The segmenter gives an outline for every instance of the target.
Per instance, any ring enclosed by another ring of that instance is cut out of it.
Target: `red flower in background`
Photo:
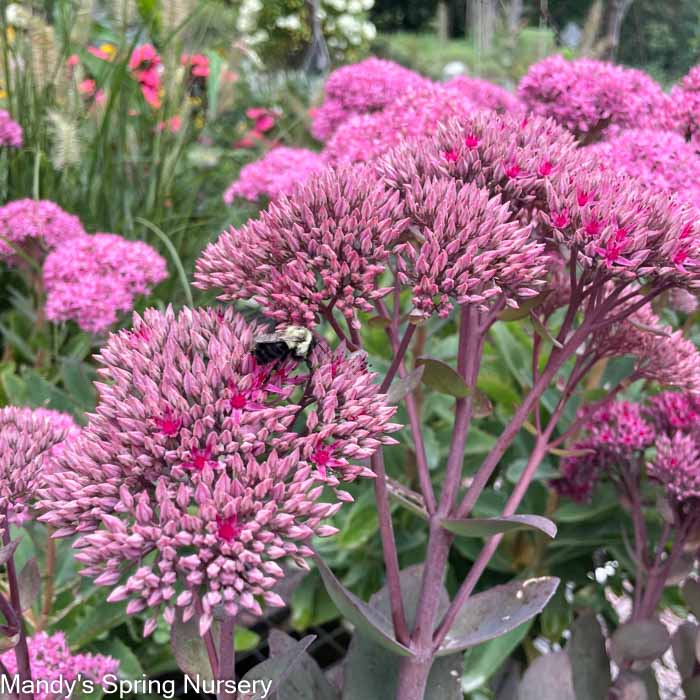
[[[140,86],[144,98],[149,105],[157,110],[160,107],[161,71],[161,61],[160,57],[153,46],[149,44],[145,44],[135,48],[129,60],[129,67]]]

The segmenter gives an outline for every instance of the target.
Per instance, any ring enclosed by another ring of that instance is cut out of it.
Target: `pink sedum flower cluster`
[[[536,114],[553,118],[577,137],[581,142],[588,143],[599,140],[610,126],[644,128],[657,128],[666,122],[668,99],[659,85],[644,72],[605,62],[584,58],[570,61],[557,54],[535,63],[521,80],[518,87],[518,95],[526,108]]]
[[[50,635],[45,632],[39,632],[28,639],[28,647],[33,678],[43,682],[37,685],[41,688],[44,681],[48,684],[58,682],[71,683],[80,679],[88,679],[99,686],[107,676],[116,675],[119,669],[119,662],[114,658],[99,654],[75,654],[71,652],[64,634],[60,632]],[[19,671],[13,650],[0,655],[0,660],[12,677]],[[55,695],[42,689],[34,695],[35,700],[54,700]]]
[[[697,441],[690,435],[677,432],[670,436],[661,434],[656,442],[656,458],[648,464],[647,471],[652,478],[663,484],[667,493],[674,501],[681,502],[695,500],[700,499],[700,451]]]
[[[293,197],[279,196],[257,220],[250,220],[240,229],[227,231],[205,249],[197,264],[194,283],[201,289],[219,288],[222,300],[250,300],[260,304],[266,316],[278,321],[311,327],[334,306],[354,325],[356,311],[372,311],[371,301],[385,295],[390,290],[377,286],[376,279],[385,268],[391,248],[408,225],[397,193],[388,191],[367,166],[343,166],[321,171],[296,190]]]
[[[438,84],[429,84],[409,89],[401,96],[380,111],[354,116],[342,123],[328,140],[323,151],[323,157],[328,163],[351,162],[365,162],[373,160],[401,142],[418,140],[433,135],[439,124],[452,118],[465,118],[475,111],[474,104],[458,91]]]
[[[627,129],[608,140],[592,145],[587,150],[597,158],[605,168],[613,172],[625,174],[637,179],[652,191],[665,193],[675,196],[677,200],[687,202],[700,209],[700,160],[694,147],[688,144],[678,133],[653,129]]]
[[[452,120],[439,128],[434,138],[402,144],[377,161],[376,170],[392,189],[407,194],[417,183],[427,187],[433,179],[453,179],[458,184],[473,183],[510,204],[513,217],[528,222],[536,216],[536,212],[547,209],[547,184],[559,174],[568,172],[575,161],[577,150],[573,137],[552,121],[537,117],[525,119],[518,117],[482,112],[466,118]]]
[[[398,426],[390,422],[395,407],[388,406],[362,356],[317,345],[303,366],[295,361],[258,365],[253,354],[255,336],[266,329],[247,323],[229,309],[183,310],[177,315],[170,309],[134,317],[134,329],[112,335],[98,358],[102,365],[97,408],[78,439],[67,444],[47,482],[42,520],[58,528],[57,536],[79,534],[77,558],[85,565],[83,572],[103,585],[114,586],[110,601],[128,600],[127,614],[151,609],[145,633],[152,632],[159,609],[171,623],[179,609],[187,620],[201,610],[200,631],[206,633],[218,609],[233,616],[241,609],[260,614],[259,598],[271,605],[283,604],[272,588],[284,573],[277,561],[289,555],[302,565],[312,536],[329,536],[337,531],[325,522],[351,496],[338,488],[342,482],[374,475],[364,463]],[[324,486],[335,490],[336,502],[323,502]]]
[[[615,279],[612,287],[651,282],[660,287],[693,287],[699,285],[700,244],[691,209],[663,195],[650,194],[638,181],[607,172],[583,149],[578,149],[573,136],[550,119],[479,113],[441,125],[433,138],[406,140],[369,164],[343,165],[315,175],[289,198],[281,197],[257,220],[225,233],[205,250],[197,265],[196,284],[202,289],[222,289],[221,300],[252,300],[277,321],[311,326],[337,308],[356,327],[356,311],[372,312],[374,303],[390,291],[379,282],[388,260],[395,259],[400,283],[413,288],[414,314],[448,314],[455,302],[475,304],[482,310],[501,304],[517,307],[521,300],[535,295],[546,279],[545,270],[551,266],[551,250],[569,251],[585,274],[601,283]]]
[[[616,304],[614,311],[619,320],[592,334],[586,348],[587,352],[599,359],[624,356],[632,356],[635,361],[635,367],[628,381],[643,379],[656,382],[663,386],[677,388],[700,397],[700,353],[692,341],[684,337],[683,332],[664,325],[652,309],[650,303],[634,310],[638,298],[633,296],[629,301]]]
[[[662,194],[651,192],[636,180],[609,172],[587,154],[587,149],[581,149],[578,162],[571,160],[569,171],[559,171],[547,189],[548,209],[543,218],[550,227],[553,240],[559,245],[565,245],[576,252],[579,264],[586,270],[604,270],[609,277],[628,281],[643,279],[666,283],[670,286],[697,286],[700,267],[700,239],[697,232],[696,215],[693,209]]]
[[[503,296],[515,306],[516,299],[534,296],[544,275],[543,245],[531,239],[531,229],[513,220],[509,205],[473,183],[459,187],[452,178],[436,179],[411,187],[406,196],[406,211],[418,228],[419,246],[411,240],[396,245],[398,279],[401,283],[413,287],[413,316],[429,317],[434,313],[446,318],[453,309],[453,304],[471,304],[485,311],[493,298]]]
[[[696,150],[700,145],[700,66],[694,66],[680,82],[671,89],[669,102],[671,113],[671,120],[673,128],[680,133],[685,140],[690,142]]]
[[[165,260],[149,245],[140,241],[130,241],[116,234],[99,233],[92,235],[84,235],[58,247],[47,256],[43,269],[43,276],[46,293],[46,318],[54,322],[75,321],[82,330],[91,333],[104,332],[116,323],[121,315],[132,310],[137,296],[149,294],[153,286],[167,278],[167,268]]]
[[[576,500],[589,499],[598,480],[606,475],[615,481],[636,478],[644,468],[649,477],[662,486],[667,496],[682,515],[696,508],[700,494],[700,404],[696,395],[680,393],[664,392],[641,404],[617,401],[598,409],[582,413],[586,419],[583,438],[573,446],[580,454],[565,458],[561,464],[561,477],[554,482],[555,488],[561,493]],[[646,457],[646,449],[654,447],[654,456],[649,462]]]
[[[491,110],[501,113],[509,112],[514,113],[523,111],[523,106],[518,98],[503,87],[483,79],[464,75],[460,75],[444,83],[445,87],[456,91],[460,93],[478,108]]]
[[[298,184],[305,182],[313,174],[326,166],[318,154],[307,149],[280,146],[270,150],[264,157],[243,167],[237,180],[233,182],[223,195],[224,202],[230,206],[236,197],[254,201],[264,198],[274,200],[282,194],[290,194]]]
[[[585,406],[578,414],[585,418],[585,437],[574,444],[572,451],[580,453],[563,459],[560,464],[561,477],[554,481],[553,485],[559,493],[577,501],[584,501],[589,499],[599,479],[606,474],[613,474],[617,471],[627,472],[638,467],[641,453],[654,442],[655,432],[652,426],[645,418],[639,405],[624,401],[615,401],[600,408],[592,410]]]
[[[11,118],[10,114],[6,110],[0,109],[0,147],[17,148],[21,148],[23,143],[23,131],[21,126]]]
[[[424,86],[431,81],[422,76],[393,62],[372,57],[355,64],[344,66],[332,72],[324,85],[324,102],[312,112],[312,135],[320,141],[326,141],[341,124],[353,116],[379,111],[409,90]]]
[[[0,208],[0,257],[11,263],[15,263],[20,259],[9,243],[33,257],[44,251],[51,250],[59,244],[85,234],[85,230],[77,217],[69,214],[52,201],[44,200],[22,199],[9,202]]]
[[[74,438],[79,431],[71,416],[47,409],[33,409],[7,406],[0,410],[0,531],[6,526],[6,522],[20,523],[28,519],[28,513],[34,502],[48,467],[49,460],[59,454],[65,440]]]

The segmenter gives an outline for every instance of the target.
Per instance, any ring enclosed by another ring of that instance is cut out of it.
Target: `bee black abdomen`
[[[284,361],[290,354],[290,350],[287,344],[281,341],[273,341],[271,342],[258,342],[255,347],[253,352],[256,359],[259,364],[267,364],[274,361]]]

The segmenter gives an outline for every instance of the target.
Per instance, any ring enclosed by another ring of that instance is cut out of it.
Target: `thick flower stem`
[[[218,700],[235,700],[238,696],[237,691],[230,691],[227,686],[231,687],[236,678],[235,673],[235,618],[231,616],[225,616],[221,624],[219,644],[219,661],[218,680],[221,682],[219,692],[217,696]]]
[[[449,632],[462,607],[471,594],[501,541],[503,535],[497,535],[490,538],[473,564],[467,576],[450,606],[434,636],[434,648],[438,647]],[[509,516],[514,514],[523,498],[532,479],[547,452],[549,437],[557,421],[550,421],[547,431],[538,437],[525,469],[504,508],[502,516]]]
[[[45,629],[53,606],[55,567],[56,565],[56,542],[52,535],[54,531],[51,527],[47,527],[46,560],[45,575],[43,579],[43,587],[44,591],[41,615],[37,627],[37,632]]]
[[[396,700],[423,700],[429,673],[433,662],[432,643],[433,630],[439,611],[439,603],[452,535],[441,527],[437,518],[433,517],[431,521],[426,561],[424,566],[421,596],[418,605],[414,627],[411,637],[411,648],[415,657],[402,659],[399,671]]]
[[[11,556],[6,563],[6,573],[9,586],[10,602],[18,619],[19,640],[14,649],[17,665],[17,669],[21,684],[32,681],[31,664],[23,618],[19,587],[14,556]],[[2,540],[4,546],[9,545],[11,540],[7,513],[4,519],[4,524]],[[20,693],[20,700],[33,700],[33,693]]]
[[[400,584],[400,570],[394,534],[386,482],[386,476],[382,453],[380,449],[373,456],[371,460],[372,467],[376,475],[374,482],[376,504],[378,512],[380,533],[383,547],[387,581],[390,597],[392,619],[396,637],[402,644],[407,644],[409,636]]]
[[[429,676],[433,661],[432,657],[428,655],[427,659],[407,658],[403,658],[400,665],[399,674],[399,678],[397,687],[396,700],[423,700],[427,686]]]

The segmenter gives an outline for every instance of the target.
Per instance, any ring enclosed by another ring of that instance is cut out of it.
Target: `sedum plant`
[[[223,301],[250,301],[275,322],[313,327],[353,351],[362,351],[366,327],[381,325],[393,351],[380,388],[402,404],[415,454],[416,478],[398,483],[387,475],[380,450],[370,459],[385,557],[387,591],[368,605],[345,590],[326,567],[318,562],[329,593],[341,612],[355,625],[357,638],[346,664],[351,668],[358,654],[389,654],[385,674],[345,678],[344,697],[393,696],[406,700],[427,697],[458,697],[462,690],[448,680],[453,667],[439,660],[505,633],[542,610],[558,584],[551,578],[530,578],[476,594],[475,588],[506,531],[525,527],[553,535],[555,527],[539,513],[518,514],[518,508],[543,459],[571,436],[556,426],[581,385],[599,363],[615,356],[632,355],[633,368],[599,399],[606,403],[632,382],[644,380],[697,392],[700,366],[694,345],[664,328],[649,304],[668,289],[697,287],[693,214],[674,201],[651,194],[634,181],[608,174],[559,127],[545,118],[488,117],[470,118],[441,127],[435,138],[401,145],[371,164],[327,170],[269,206],[259,219],[225,233],[202,254],[195,277],[198,287],[219,289]],[[476,388],[486,343],[499,323],[528,318],[533,328],[530,389],[478,469],[465,474],[464,457],[472,425],[488,412],[488,399]],[[470,517],[482,491],[496,476],[504,454],[524,428],[535,434],[534,446],[500,516],[486,519]],[[431,474],[423,433],[420,397],[425,390],[446,393],[455,399],[451,442],[444,468]],[[423,519],[429,535],[422,568],[401,572],[392,522],[391,494]],[[443,589],[449,554],[456,537],[485,537],[487,541],[450,601]],[[452,364],[430,356],[431,337],[424,331],[436,318],[459,328]],[[556,400],[543,400],[552,385],[557,387]]]

